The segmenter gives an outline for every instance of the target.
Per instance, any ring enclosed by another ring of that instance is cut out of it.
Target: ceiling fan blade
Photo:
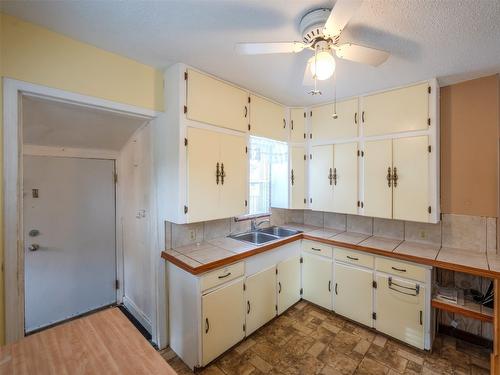
[[[267,54],[282,53],[297,53],[301,51],[308,46],[301,42],[271,42],[269,43],[236,43],[236,49],[237,53],[243,55]]]
[[[389,53],[385,51],[363,46],[349,43],[348,43],[337,46],[335,49],[337,57],[348,60],[361,63],[368,64],[373,66],[377,66],[381,64],[387,60],[390,55]]]
[[[339,35],[349,21],[360,6],[364,0],[337,0],[330,14],[328,19],[325,24],[323,31],[324,35],[328,37],[334,37]]]

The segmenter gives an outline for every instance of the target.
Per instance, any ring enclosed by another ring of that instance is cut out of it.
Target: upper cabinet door
[[[280,105],[258,96],[251,95],[250,112],[250,123],[251,127],[250,131],[252,135],[268,138],[281,141],[286,141],[286,127],[284,107]]]
[[[188,119],[226,128],[232,129],[245,132],[248,128],[249,119],[248,96],[247,92],[234,86],[200,73],[194,70],[188,69],[187,88],[187,111],[186,115]]]
[[[220,140],[220,158],[221,183],[221,196],[219,209],[214,218],[224,218],[242,215],[246,212],[247,186],[248,182],[248,160],[246,150],[246,137],[242,136],[223,134],[219,134]]]
[[[305,126],[306,114],[304,108],[290,108],[290,142],[304,142],[306,139],[306,130]]]
[[[391,173],[392,163],[392,140],[369,141],[365,143],[364,156],[364,197],[363,201],[364,209],[364,215],[385,218],[392,218],[392,182],[386,178]]]
[[[333,158],[334,162],[333,179],[333,211],[341,213],[357,214],[358,188],[358,142],[353,143],[339,144],[334,145],[334,154]]]
[[[215,219],[214,215],[218,214],[220,197],[220,180],[217,184],[216,178],[217,162],[220,168],[220,137],[219,133],[207,130],[194,128],[188,128],[187,133],[188,138],[187,157],[188,222],[193,222],[210,220]]]
[[[392,90],[377,94],[362,97],[362,115],[364,136],[378,135],[408,131],[420,130],[424,130],[428,128],[429,109],[429,101],[428,84],[426,83],[404,88]]]
[[[359,117],[357,113],[358,111],[358,99],[356,98],[350,100],[337,102],[336,108],[337,118],[333,119],[334,108],[334,104],[329,104],[312,108],[311,113],[311,132],[313,141],[329,141],[350,138],[354,138],[358,136],[358,129]]]
[[[327,145],[325,146],[315,146],[311,148],[311,158],[309,166],[309,176],[310,196],[312,200],[311,207],[313,210],[326,211],[334,211],[333,202],[333,145]]]
[[[305,187],[306,183],[305,174],[305,166],[306,162],[305,157],[305,148],[301,147],[291,147],[291,164],[290,177],[291,191],[290,208],[295,209],[304,209],[306,204],[305,200],[306,198],[306,194]]]
[[[420,136],[397,139],[393,140],[393,174],[398,177],[394,180],[393,195],[393,215],[394,219],[424,222],[429,221],[429,167],[428,136]]]

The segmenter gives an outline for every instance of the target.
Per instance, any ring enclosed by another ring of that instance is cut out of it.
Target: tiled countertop
[[[164,251],[162,257],[193,274],[198,274],[229,264],[302,238],[326,243],[335,246],[339,246],[410,261],[447,269],[475,274],[480,276],[500,278],[500,258],[497,254],[448,248],[443,248],[439,245],[420,243],[353,232],[348,232],[308,225],[289,223],[282,227],[301,230],[303,234],[273,241],[260,245],[254,245],[226,237],[206,241],[201,243]]]

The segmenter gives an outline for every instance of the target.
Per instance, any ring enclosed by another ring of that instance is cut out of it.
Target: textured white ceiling
[[[334,1],[316,0],[282,0],[196,1],[192,0],[162,1],[1,1],[4,11],[74,38],[157,67],[165,67],[175,62],[183,62],[290,105],[310,104],[331,99],[333,92],[330,81],[322,87],[323,97],[310,97],[302,83],[304,69],[309,52],[293,55],[239,56],[234,53],[235,42],[260,42],[300,40],[298,25],[301,16],[308,10],[321,6],[333,7]],[[377,68],[339,60],[337,65],[338,97],[345,97],[436,77],[442,85],[487,74],[500,72],[500,0],[366,0],[345,30],[342,39],[390,51],[392,55],[385,64]]]
[[[23,143],[32,145],[95,149],[120,151],[135,131],[143,124],[146,120],[111,112],[67,103],[63,103],[30,97],[23,97],[22,108],[23,130]]]

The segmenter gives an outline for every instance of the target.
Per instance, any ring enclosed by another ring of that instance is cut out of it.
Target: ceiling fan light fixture
[[[319,51],[315,57],[313,56],[310,60],[310,70],[313,76],[320,80],[324,80],[328,79],[332,76],[335,71],[336,64],[333,56],[330,51]]]

